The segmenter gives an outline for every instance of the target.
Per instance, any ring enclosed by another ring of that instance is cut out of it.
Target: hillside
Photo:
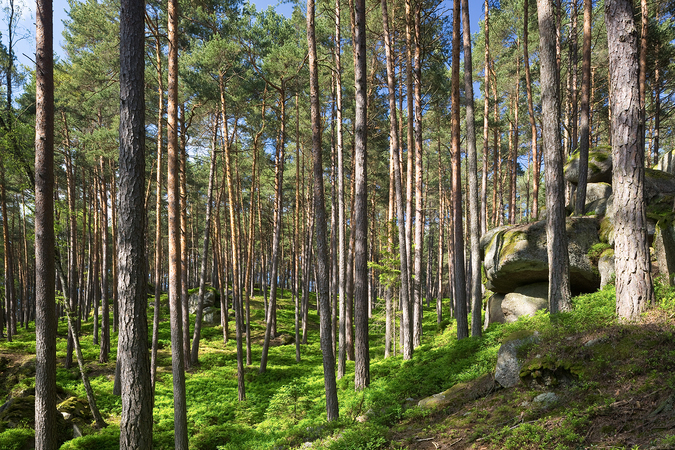
[[[674,290],[657,287],[659,302],[636,324],[616,323],[612,289],[575,298],[575,311],[552,318],[544,314],[507,325],[492,325],[481,339],[456,340],[453,324],[437,330],[434,311],[426,311],[424,341],[411,361],[403,362],[400,356],[383,360],[383,318],[376,307],[371,323],[371,387],[357,394],[353,387],[353,363],[348,364],[348,373],[339,383],[340,421],[326,424],[317,318],[313,311],[308,343],[301,346],[302,361],[295,363],[295,346],[290,343],[293,310],[291,299],[285,296],[279,310],[279,339],[271,350],[268,372],[258,374],[262,332],[262,303],[253,304],[254,339],[253,364],[246,371],[247,401],[236,401],[236,352],[233,338],[224,344],[221,327],[205,327],[200,354],[201,365],[187,372],[189,440],[192,449],[273,449],[310,448],[347,449],[409,448],[413,449],[590,448],[675,448],[675,379]],[[91,343],[92,324],[84,324],[81,339],[98,405],[109,425],[104,431],[90,428],[91,418],[76,422],[85,436],[67,441],[61,449],[116,449],[121,400],[112,394],[115,363],[98,364],[98,348]],[[519,351],[535,379],[544,380],[508,389],[491,389],[487,396],[473,381],[494,370],[499,343],[513,333],[538,329],[540,341]],[[16,336],[13,343],[0,342],[0,397],[28,397],[34,382],[34,331],[32,327]],[[156,390],[154,440],[156,449],[170,449],[173,445],[172,401],[168,321],[163,321],[161,331],[160,375]],[[85,399],[77,369],[64,370],[66,325],[59,324],[57,381],[63,401],[72,395]],[[23,449],[32,436],[30,413],[18,419],[19,427],[11,430],[7,418],[0,413],[0,450]],[[465,394],[442,410],[428,411],[416,408],[417,401],[460,383],[465,383]],[[558,400],[550,404],[533,402],[536,396],[549,392],[555,393]]]

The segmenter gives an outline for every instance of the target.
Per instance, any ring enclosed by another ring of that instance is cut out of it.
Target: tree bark
[[[523,16],[524,20],[523,31],[523,49],[527,96],[529,119],[531,133],[532,171],[532,205],[531,216],[534,220],[538,220],[539,212],[539,200],[538,202],[539,192],[540,168],[539,164],[536,121],[534,114],[532,87],[532,81],[529,58],[529,4],[528,0],[524,0],[523,5]]]
[[[545,161],[546,202],[547,212],[547,244],[549,275],[549,310],[552,314],[570,309],[569,263],[564,202],[563,158],[559,128],[560,106],[560,99],[558,73],[556,69],[556,61],[554,4],[552,0],[537,0],[540,36],[541,82],[542,89],[543,141],[543,149]]]
[[[644,198],[644,151],[640,146],[643,133],[640,106],[639,68],[637,35],[631,3],[627,0],[609,0],[605,5],[605,20],[608,42],[610,86],[612,113],[612,139],[613,173],[612,182],[616,212],[615,223],[616,310],[619,317],[626,320],[636,320],[654,297],[650,266]]]
[[[101,208],[101,226],[100,230],[101,236],[101,292],[102,306],[101,333],[101,341],[99,357],[99,362],[104,363],[108,361],[110,350],[110,324],[109,315],[110,309],[108,291],[109,291],[108,274],[109,270],[108,265],[108,251],[109,247],[108,234],[108,226],[109,220],[107,202],[107,187],[105,169],[103,162],[103,156],[100,159],[100,179],[99,183],[100,187],[99,191]]]
[[[588,167],[588,156],[590,145],[590,95],[591,73],[591,31],[592,9],[592,0],[584,0],[583,38],[582,61],[582,74],[580,124],[579,161],[579,179],[577,184],[575,210],[575,215],[584,215],[585,211],[585,207]]]
[[[415,79],[414,88],[415,112],[415,146],[416,162],[415,187],[415,207],[414,268],[413,289],[414,293],[413,308],[413,344],[415,348],[421,345],[423,308],[422,284],[423,276],[422,272],[423,242],[425,223],[423,207],[423,170],[422,151],[423,147],[422,120],[421,67],[421,2],[416,2],[414,15],[415,37],[414,68]]]
[[[490,77],[489,72],[489,5],[488,0],[485,0],[484,5],[484,32],[485,36],[484,61],[484,94],[483,138],[483,160],[481,186],[481,217],[480,224],[481,236],[485,234],[488,228],[487,199],[488,158],[489,154],[489,83]],[[528,0],[524,0],[526,4]]]

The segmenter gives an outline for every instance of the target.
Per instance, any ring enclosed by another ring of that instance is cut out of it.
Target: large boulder
[[[487,395],[495,389],[495,378],[490,374],[486,374],[470,382],[456,384],[451,388],[441,393],[430,396],[419,401],[418,405],[421,409],[432,410],[436,410],[443,409],[454,406],[459,407],[466,403],[483,397]]]
[[[516,386],[520,381],[520,372],[523,366],[524,360],[518,354],[520,349],[524,346],[538,341],[538,336],[537,332],[525,331],[520,331],[507,336],[504,340],[498,352],[496,369],[495,374],[495,379],[502,387],[507,388]]]
[[[588,174],[587,183],[611,183],[612,179],[612,158],[611,147],[607,146],[599,146],[589,151],[588,170]],[[564,167],[564,175],[567,180],[574,184],[578,184],[579,174],[579,152],[574,152],[569,158]]]
[[[189,296],[188,303],[189,301],[189,314],[195,314],[198,308],[199,300],[199,296],[197,291]],[[205,308],[214,306],[215,300],[215,295],[213,291],[209,289],[205,289],[204,296],[204,300],[203,307]]]
[[[514,292],[506,294],[501,304],[501,310],[506,322],[508,323],[517,321],[522,316],[533,316],[538,310],[546,310],[548,307],[548,282],[540,282],[516,288]]]
[[[491,324],[496,323],[505,323],[506,319],[502,310],[502,303],[504,299],[505,295],[500,293],[495,293],[488,298],[486,312],[484,322],[484,329],[487,329]]]
[[[481,246],[485,271],[488,282],[487,288],[495,292],[502,293],[513,292],[518,287],[548,280],[548,264],[546,228],[545,220],[522,225],[499,227],[489,231],[481,240]],[[593,292],[600,286],[600,278],[597,270],[588,257],[589,248],[599,242],[598,232],[599,220],[592,217],[575,217],[567,219],[568,248],[570,264],[570,279],[572,290],[576,292]]]
[[[649,169],[645,169],[645,177],[644,194],[648,217],[658,220],[665,215],[669,215],[672,211],[673,205],[673,201],[675,198],[675,175],[658,170]]]
[[[598,262],[598,270],[600,274],[601,279],[601,283],[600,288],[604,288],[608,284],[614,283],[615,277],[614,250],[610,248],[604,251],[601,255]]]

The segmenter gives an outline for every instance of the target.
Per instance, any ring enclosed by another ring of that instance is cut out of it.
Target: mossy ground
[[[186,378],[190,447],[196,450],[297,448],[311,440],[315,449],[411,449],[594,448],[644,448],[675,443],[675,290],[658,286],[659,304],[650,310],[638,324],[620,324],[615,319],[612,287],[597,293],[575,298],[575,311],[550,317],[544,313],[509,325],[493,324],[481,337],[457,341],[454,320],[437,330],[434,307],[425,308],[423,345],[416,350],[412,361],[403,361],[400,356],[383,359],[384,315],[377,304],[371,320],[371,386],[363,392],[354,392],[352,361],[347,363],[347,374],[339,383],[340,421],[326,423],[323,380],[316,313],[311,310],[308,343],[301,346],[302,361],[296,363],[294,344],[271,347],[267,373],[257,373],[263,327],[261,297],[256,297],[252,305],[253,365],[246,369],[247,400],[237,402],[236,355],[234,338],[224,344],[221,327],[205,327],[200,349],[200,365],[188,371]],[[539,343],[528,346],[523,355],[534,365],[537,360],[574,370],[574,377],[554,386],[524,384],[516,388],[498,391],[433,413],[412,407],[417,400],[494,371],[498,347],[505,337],[515,332],[538,329]],[[84,325],[81,339],[98,404],[110,426],[104,431],[85,429],[87,436],[67,442],[62,449],[116,449],[121,400],[112,394],[114,363],[98,364],[98,347],[91,344],[91,323]],[[163,320],[159,338],[166,343],[160,353],[160,366],[154,414],[155,449],[173,449],[173,403],[168,322]],[[0,343],[0,356],[5,356],[12,368],[34,352],[34,329],[20,332],[13,344]],[[84,392],[76,370],[63,370],[65,351],[65,325],[59,324],[58,364],[57,383],[84,399]],[[293,306],[287,290],[279,305],[279,333],[293,335]],[[537,394],[554,391],[561,400],[550,407],[531,403]],[[0,449],[10,436],[30,439],[30,431],[0,431]],[[29,377],[11,381],[29,387],[34,380]],[[2,387],[7,393],[17,387],[4,378]]]

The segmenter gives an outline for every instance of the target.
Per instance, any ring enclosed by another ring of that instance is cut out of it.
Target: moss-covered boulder
[[[495,228],[486,234],[481,240],[481,247],[488,288],[498,293],[511,293],[518,287],[548,280],[548,264],[546,228],[545,220],[528,224]],[[576,292],[593,292],[600,286],[599,273],[588,257],[588,250],[599,241],[599,220],[593,217],[575,217],[567,219],[567,230],[570,265],[570,278],[572,290]]]
[[[611,147],[607,146],[599,146],[589,151],[588,170],[588,174],[587,183],[611,183],[612,179],[612,154]],[[579,174],[579,152],[575,152],[569,157],[567,162],[564,167],[564,175],[567,180],[574,184],[578,184]]]
[[[93,418],[89,404],[86,400],[73,396],[72,396],[57,405],[57,410],[67,417],[73,420],[79,420],[85,422],[91,422]]]
[[[35,428],[35,399],[34,395],[26,395],[28,396],[11,398],[3,405],[0,414],[0,422],[5,423],[8,428]],[[58,411],[54,410],[53,413],[56,417],[56,421],[57,437],[60,444],[73,438],[73,428]]]
[[[502,303],[506,294],[496,293],[488,298],[486,311],[484,321],[484,329],[487,329],[491,324],[496,323],[505,323],[506,319],[502,310]]]
[[[673,214],[657,222],[653,245],[654,251],[656,258],[660,275],[664,277],[665,282],[671,285],[675,285],[675,224]]]

